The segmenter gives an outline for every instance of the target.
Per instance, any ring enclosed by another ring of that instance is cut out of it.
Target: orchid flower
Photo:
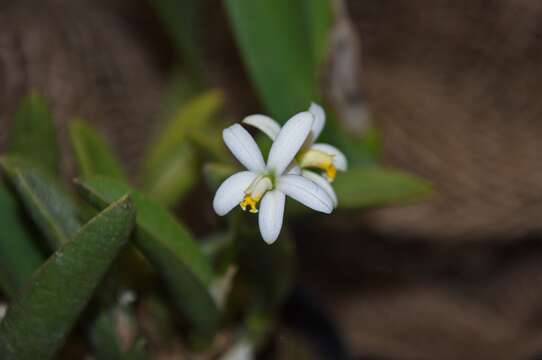
[[[226,145],[241,164],[246,167],[247,171],[241,171],[232,175],[221,184],[216,193],[213,202],[213,206],[216,213],[221,216],[225,215],[238,205],[244,210],[254,213],[258,212],[258,204],[261,200],[258,222],[263,240],[270,244],[278,238],[282,226],[285,201],[285,194],[308,207],[324,213],[330,213],[333,209],[333,201],[326,192],[320,186],[304,177],[289,173],[289,166],[310,133],[314,117],[310,112],[303,112],[294,116],[277,132],[266,163],[260,150],[251,135],[240,124],[235,124],[223,130],[223,138]]]
[[[291,173],[299,173],[303,176],[314,182],[324,189],[332,199],[335,207],[337,206],[337,197],[333,189],[329,183],[333,181],[336,175],[336,171],[347,171],[347,160],[344,154],[338,149],[331,145],[323,143],[314,143],[322,131],[325,124],[326,118],[323,108],[317,104],[312,103],[308,111],[315,117],[310,132],[295,159],[298,167],[294,163],[291,167]],[[269,117],[261,114],[257,114],[246,117],[243,121],[243,123],[256,127],[273,140],[276,139],[281,129],[280,125],[276,121]],[[320,175],[307,169],[319,169],[324,172],[325,176]]]

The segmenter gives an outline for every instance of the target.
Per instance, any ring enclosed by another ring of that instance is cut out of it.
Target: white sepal
[[[285,194],[278,190],[273,190],[265,194],[261,201],[259,212],[259,226],[262,237],[265,242],[269,244],[273,243],[278,237],[282,228],[285,200]]]
[[[333,202],[329,195],[319,186],[310,180],[298,175],[284,175],[277,179],[277,189],[306,206],[314,210],[326,213],[331,213],[333,209]]]
[[[311,149],[312,149],[324,152],[333,156],[333,164],[336,168],[338,170],[342,171],[346,171],[348,166],[347,160],[345,155],[340,150],[333,146],[328,144],[322,143],[317,143],[313,145],[312,144]]]
[[[281,128],[277,122],[271,118],[267,116],[259,114],[254,114],[256,115],[251,115],[246,117],[242,122],[246,124],[250,125],[258,129],[268,136],[271,140],[275,140]]]
[[[312,181],[322,188],[332,200],[334,208],[336,208],[338,204],[337,196],[334,190],[328,180],[314,172],[307,170],[302,170],[302,176]]]
[[[213,202],[213,208],[218,215],[222,216],[228,213],[243,200],[245,191],[258,175],[249,171],[243,171],[234,174],[227,178],[220,186],[216,192]]]
[[[294,158],[306,139],[310,131],[313,121],[313,115],[309,112],[301,112],[294,116],[283,125],[270,150],[267,165],[268,169],[274,169],[277,175],[282,174]]]
[[[326,119],[325,112],[321,106],[315,103],[311,103],[309,110],[314,116],[314,121],[311,130],[311,143],[314,143],[315,141],[321,133],[325,125]]]
[[[239,124],[235,124],[223,130],[223,138],[226,145],[239,162],[249,170],[257,172],[262,172],[265,168],[265,163],[261,152],[258,146],[250,134]]]

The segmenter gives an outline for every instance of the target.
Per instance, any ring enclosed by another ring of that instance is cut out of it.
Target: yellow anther
[[[302,153],[298,156],[298,160],[299,164],[302,168],[317,168],[325,171],[327,179],[331,182],[335,179],[336,175],[336,168],[333,162],[333,155],[324,152],[319,150],[310,149]]]
[[[336,167],[332,164],[325,169],[326,171],[326,176],[329,182],[333,182],[336,176]]]
[[[252,198],[253,197],[247,195],[244,199],[240,204],[240,208],[241,207],[243,211],[246,211],[248,206],[250,208],[249,211],[249,212],[253,213],[257,213],[258,211],[257,206],[256,208],[257,202],[257,201]]]

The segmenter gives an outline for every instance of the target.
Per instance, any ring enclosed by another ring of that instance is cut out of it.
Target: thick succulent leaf
[[[318,96],[318,68],[323,58],[332,17],[329,0],[302,0],[298,1],[284,0],[226,0],[225,3],[233,30],[244,61],[246,65],[262,101],[271,115],[282,123],[289,117],[308,107]]]
[[[95,289],[122,247],[126,244],[134,224],[135,210],[129,199],[125,197],[113,204],[86,224],[72,239],[53,254],[38,270],[24,289],[11,304],[5,318],[0,324],[0,358],[5,360],[14,359],[35,359],[38,353],[40,359],[52,358],[66,338],[78,317],[89,301]]]
[[[4,157],[0,159],[0,165],[15,188],[25,207],[32,219],[43,233],[48,241],[51,248],[54,249],[67,242],[69,238],[78,231],[81,225],[77,217],[76,207],[69,196],[54,179],[39,168],[20,159]]]
[[[166,283],[178,306],[192,322],[196,331],[202,335],[207,335],[213,332],[217,323],[219,314],[216,306],[208,291],[213,276],[210,262],[187,230],[168,212],[158,204],[130,187],[118,181],[97,177],[87,180],[77,181],[80,192],[85,199],[95,206],[101,208],[116,198],[118,194],[129,193],[138,210],[136,237],[136,244],[156,268]]]
[[[15,294],[16,290],[22,287],[30,278],[32,274],[42,263],[43,257],[33,240],[31,235],[21,218],[21,212],[17,203],[10,193],[6,189],[4,184],[0,182],[0,284],[4,292],[11,297]]]
[[[70,137],[80,174],[86,177],[97,175],[103,175],[113,178],[124,179],[125,175],[121,165],[107,144],[104,138],[93,129],[83,120],[74,120],[70,125]]]
[[[58,151],[54,124],[47,105],[42,97],[34,92],[27,97],[23,99],[12,121],[8,139],[8,145],[7,150],[9,154],[17,155],[54,174],[58,168]]]
[[[359,208],[405,202],[420,199],[432,193],[432,188],[429,183],[419,178],[397,170],[393,170],[377,167],[369,168],[353,168],[345,172],[338,175],[336,180],[333,184],[339,200],[339,208]]]
[[[194,182],[197,175],[195,162],[196,156],[188,137],[192,133],[206,127],[209,121],[218,110],[223,102],[222,94],[217,91],[210,91],[183,104],[150,145],[149,150],[144,160],[141,173],[142,178],[145,189],[159,201],[164,201],[165,205],[175,203],[187,191]]]

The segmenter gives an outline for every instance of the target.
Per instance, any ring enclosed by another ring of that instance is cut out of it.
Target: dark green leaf
[[[298,1],[284,0],[226,0],[225,3],[238,45],[241,51],[242,56],[262,101],[271,115],[281,122],[294,114],[307,108],[311,101],[317,100],[319,93],[318,88],[319,66],[326,48],[327,35],[331,21],[331,9],[329,0],[302,0]]]
[[[43,257],[34,243],[32,238],[20,217],[20,210],[15,200],[7,190],[2,182],[0,182],[0,282],[3,290],[8,296],[12,297],[19,288],[29,280],[32,274],[42,263]]]
[[[340,173],[333,185],[337,193],[339,201],[339,208],[360,208],[372,206],[376,206],[416,200],[431,194],[432,189],[429,183],[417,177],[399,171],[376,167],[370,168],[353,168],[344,173]]]
[[[47,262],[37,271],[26,288],[12,303],[4,319],[0,324],[0,358],[5,360],[12,359],[22,360],[29,359],[47,359],[51,358],[63,343],[81,312],[91,298],[92,294],[119,251],[126,244],[134,222],[135,210],[128,198],[124,197],[105,210],[84,226],[78,234],[51,256]]]
[[[52,173],[56,173],[58,166],[58,153],[54,123],[44,99],[34,92],[23,100],[13,118],[8,139],[8,153],[19,156]]]
[[[33,220],[43,233],[49,242],[51,248],[55,249],[67,242],[69,238],[79,230],[80,226],[75,206],[71,199],[55,181],[52,177],[44,173],[38,168],[18,159],[5,157],[0,159],[0,165],[8,177],[15,187],[22,201]]]
[[[70,125],[70,135],[73,148],[75,152],[75,158],[79,169],[79,173],[84,176],[103,175],[113,178],[124,179],[124,173],[120,164],[103,138],[83,120],[75,120]]]
[[[213,276],[211,266],[209,261],[190,234],[172,215],[159,205],[135,190],[118,181],[98,177],[91,179],[77,182],[78,186],[83,197],[96,207],[102,207],[112,201],[118,194],[129,193],[138,210],[137,220],[136,243],[162,276],[171,291],[178,306],[192,322],[197,332],[203,335],[210,335],[215,329],[219,314],[215,304],[210,295],[208,289]]]

